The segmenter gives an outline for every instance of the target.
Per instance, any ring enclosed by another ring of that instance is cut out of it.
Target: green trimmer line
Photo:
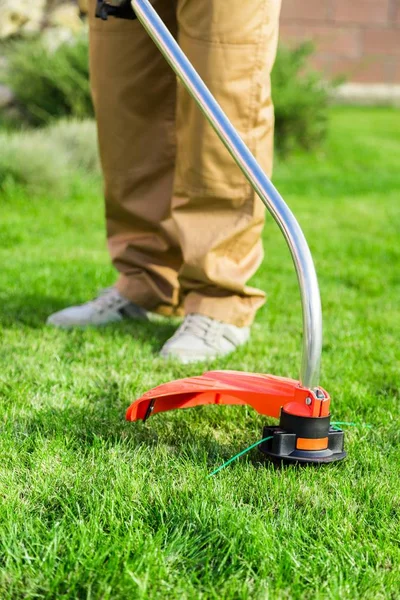
[[[96,16],[105,19],[109,17],[138,18],[165,58],[204,114],[252,186],[277,223],[289,247],[297,274],[301,295],[303,318],[303,353],[300,380],[294,380],[275,376],[232,371],[212,371],[197,377],[186,378],[161,385],[147,392],[129,407],[126,416],[129,421],[146,420],[152,415],[179,408],[187,408],[208,404],[248,404],[261,414],[280,419],[278,427],[264,427],[263,438],[269,438],[260,445],[260,450],[272,460],[299,463],[326,463],[343,459],[346,455],[343,449],[343,432],[330,426],[330,398],[327,392],[319,386],[319,368],[322,345],[322,315],[318,282],[311,254],[303,233],[293,214],[240,137],[235,129],[148,0],[132,0],[131,5],[125,0],[97,0]]]

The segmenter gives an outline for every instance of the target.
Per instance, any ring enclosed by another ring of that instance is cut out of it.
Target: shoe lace
[[[97,297],[89,302],[92,306],[100,312],[109,309],[113,309],[121,307],[125,303],[124,300],[119,293],[114,287],[108,287],[100,291]]]
[[[190,314],[185,317],[184,321],[179,328],[176,333],[177,336],[184,334],[190,334],[205,340],[211,344],[215,343],[219,332],[219,322],[204,315],[198,314]]]

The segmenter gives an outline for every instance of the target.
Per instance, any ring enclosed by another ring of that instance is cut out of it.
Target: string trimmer
[[[270,375],[256,374],[234,371],[211,371],[197,377],[186,378],[161,385],[147,392],[129,407],[126,416],[129,421],[146,420],[152,415],[175,409],[209,404],[234,405],[250,405],[261,414],[279,419],[279,426],[264,427],[263,438],[270,438],[259,446],[261,451],[273,460],[301,463],[326,463],[343,459],[346,455],[343,449],[343,431],[330,426],[330,396],[319,384],[319,369],[322,346],[322,314],[318,282],[311,254],[304,235],[295,217],[274,186],[259,165],[231,123],[148,0],[132,0],[131,6],[124,0],[98,0],[96,16],[105,19],[110,15],[125,18],[137,17],[208,120],[250,183],[277,223],[288,245],[296,270],[301,295],[303,318],[303,351],[300,378],[296,380]]]

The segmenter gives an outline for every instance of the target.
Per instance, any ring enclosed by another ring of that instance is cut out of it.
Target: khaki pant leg
[[[92,92],[97,120],[100,152],[105,184],[106,217],[108,244],[113,263],[120,274],[117,286],[121,293],[144,308],[156,310],[171,309],[178,304],[178,283],[177,274],[182,262],[180,250],[170,213],[176,149],[175,131],[176,79],[169,67],[138,21],[110,18],[106,21],[94,18],[94,0],[90,2],[90,67]],[[172,32],[176,35],[176,8],[174,0],[155,0],[153,4]]]
[[[228,153],[187,92],[178,85],[177,123],[178,150],[172,214],[178,230],[184,262],[180,275],[181,288],[185,298],[185,313],[198,312],[220,320],[241,326],[250,325],[258,308],[264,303],[264,293],[247,285],[247,281],[254,274],[262,259],[261,233],[264,221],[264,207]],[[202,77],[264,169],[270,176],[272,169],[273,145],[273,107],[271,99],[270,76],[277,48],[280,0],[178,0],[178,21],[180,45]]]

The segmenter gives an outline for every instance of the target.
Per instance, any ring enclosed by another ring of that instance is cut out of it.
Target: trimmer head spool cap
[[[347,455],[344,451],[344,434],[342,430],[334,429],[330,426],[330,415],[323,417],[303,417],[287,413],[282,407],[279,426],[265,426],[263,432],[263,438],[271,438],[260,444],[260,451],[266,455],[269,459],[275,462],[287,463],[320,464],[342,460]]]

